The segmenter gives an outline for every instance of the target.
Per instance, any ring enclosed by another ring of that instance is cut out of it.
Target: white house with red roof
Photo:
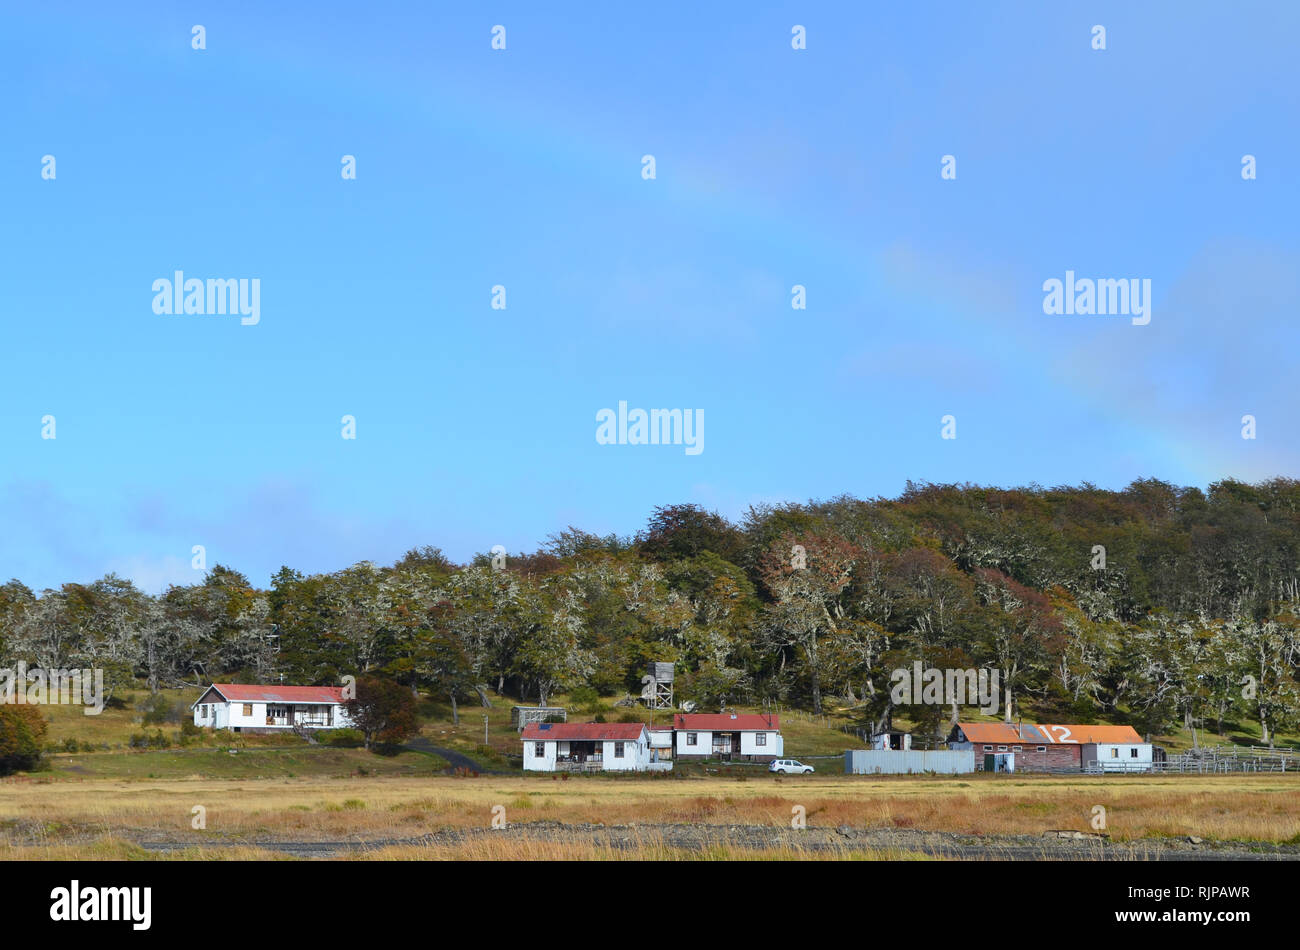
[[[651,748],[647,726],[638,723],[540,723],[527,723],[521,734],[523,745],[523,769],[531,771],[655,771],[672,769],[672,761],[660,761],[657,750]]]
[[[715,714],[676,714],[673,719],[674,755],[680,757],[739,759],[760,762],[783,757],[783,739],[781,735],[779,717],[772,714],[739,714],[732,712]]]
[[[192,706],[195,726],[244,732],[267,732],[288,731],[296,728],[347,728],[353,724],[345,709],[342,687],[296,686],[271,686],[236,684],[212,684]]]

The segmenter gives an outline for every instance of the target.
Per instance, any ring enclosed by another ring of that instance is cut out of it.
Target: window
[[[1022,750],[1022,746],[1016,745],[1015,747],[1014,745],[1012,751],[1017,752],[1023,751]]]
[[[540,741],[534,743],[534,756],[540,758],[545,758],[545,743]]]
[[[698,734],[694,732],[688,732],[686,735],[686,745],[691,746],[697,746]]]
[[[1118,749],[1113,747],[1110,751],[1110,758],[1118,758]]]
[[[1041,745],[1036,747],[1036,751],[1042,753],[1046,753],[1046,747]]]
[[[767,734],[763,732],[758,732],[755,736],[755,746],[766,746],[767,742]]]
[[[251,717],[253,714],[253,705],[250,703],[244,703],[243,706],[243,715],[246,717]]]
[[[624,749],[625,743],[622,741],[614,741],[614,758],[624,758]]]
[[[1130,748],[1130,758],[1138,758],[1138,748]]]
[[[983,752],[993,752],[993,746],[991,745],[983,745]]]
[[[998,747],[998,751],[1001,752],[1006,752],[1007,750],[1007,746],[1005,745],[999,745]]]

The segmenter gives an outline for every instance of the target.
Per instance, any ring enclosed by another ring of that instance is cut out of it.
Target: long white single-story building
[[[195,726],[244,732],[274,732],[291,730],[295,727],[310,728],[347,728],[353,724],[343,704],[342,687],[294,686],[269,686],[238,684],[212,684],[192,706]]]
[[[672,761],[660,761],[657,750],[651,748],[647,726],[639,723],[533,723],[526,724],[521,734],[524,770],[539,771],[639,771],[672,769]]]
[[[676,714],[673,720],[674,753],[677,757],[696,758],[712,757],[762,762],[780,758],[784,755],[779,719],[777,715],[722,713],[718,714]]]

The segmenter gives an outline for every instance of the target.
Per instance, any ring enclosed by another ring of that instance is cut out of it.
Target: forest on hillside
[[[336,684],[343,675],[380,674],[450,704],[488,702],[486,690],[536,703],[572,691],[638,695],[649,660],[677,662],[677,696],[709,709],[770,702],[812,710],[852,707],[867,728],[903,717],[920,729],[939,730],[947,709],[892,706],[889,674],[918,660],[931,667],[998,669],[1017,709],[1060,720],[1130,722],[1147,734],[1194,724],[1222,730],[1224,721],[1257,721],[1264,740],[1300,721],[1300,481],[1280,478],[1254,484],[1223,480],[1203,491],[1145,478],[1118,492],[1085,486],[1010,489],[911,483],[898,499],[848,497],[752,508],[738,524],[689,503],[656,508],[642,531],[632,537],[598,536],[570,526],[532,552],[453,563],[435,546],[415,548],[389,567],[362,562],[330,574],[306,575],[285,565],[262,590],[231,566],[216,566],[200,582],[150,596],[116,575],[36,593],[15,579],[0,587],[0,667],[103,668],[107,690],[145,681],[151,689],[225,681]]]

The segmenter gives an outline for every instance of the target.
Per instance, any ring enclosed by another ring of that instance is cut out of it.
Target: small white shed
[[[1142,772],[1151,770],[1153,758],[1153,746],[1149,743],[1108,743],[1099,742],[1082,744],[1082,763],[1085,771],[1119,772]]]

